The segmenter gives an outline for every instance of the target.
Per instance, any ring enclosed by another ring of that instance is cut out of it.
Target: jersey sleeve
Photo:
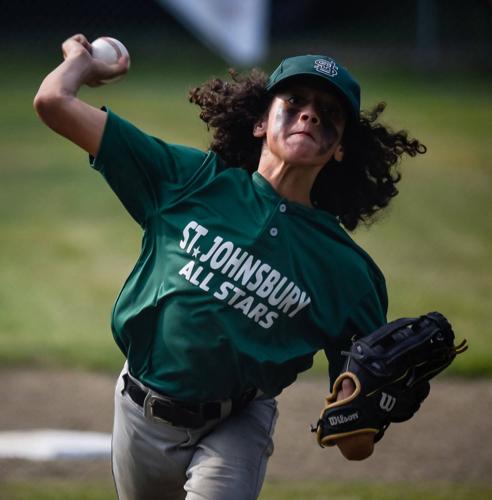
[[[349,350],[354,337],[359,338],[367,335],[384,325],[387,321],[386,317],[387,313],[388,303],[387,293],[384,278],[380,277],[373,285],[363,296],[359,302],[352,309],[344,324],[341,334],[333,345],[324,350],[329,362],[328,371],[329,369],[330,388],[332,388],[334,381],[341,372],[344,359],[340,352],[344,350]]]
[[[173,199],[179,191],[184,189],[206,162],[208,154],[193,148],[170,144],[147,134],[106,108],[104,108],[108,114],[100,148],[96,157],[90,157],[91,166],[100,172],[133,218],[143,227],[147,218]]]

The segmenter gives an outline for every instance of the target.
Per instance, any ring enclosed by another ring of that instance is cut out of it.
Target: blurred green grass
[[[90,169],[85,154],[43,126],[32,111],[32,99],[43,76],[53,67],[51,61],[38,61],[23,69],[15,80],[4,77],[0,83],[0,97],[4,119],[0,121],[0,244],[0,361],[3,366],[25,365],[60,366],[116,371],[123,360],[112,340],[109,327],[111,304],[138,256],[141,235],[138,227],[128,216],[98,174]],[[492,169],[489,157],[489,124],[492,111],[488,82],[481,78],[447,75],[420,76],[387,70],[377,73],[354,69],[363,86],[363,105],[368,108],[383,99],[389,103],[384,120],[397,128],[406,128],[429,147],[428,155],[402,164],[401,196],[371,229],[361,228],[354,236],[374,258],[386,275],[390,297],[389,318],[414,315],[438,309],[452,319],[458,338],[467,337],[471,348],[453,364],[447,373],[474,376],[492,374],[492,348],[487,339],[492,317],[492,222],[489,216],[492,191]],[[80,95],[96,106],[108,104],[113,110],[150,133],[166,140],[206,148],[208,136],[195,108],[187,102],[187,90],[214,75],[224,75],[225,67],[196,60],[194,65],[152,67],[135,63],[124,82],[98,89],[84,89]],[[324,373],[326,362],[317,356],[314,373]],[[5,71],[16,69],[6,64]]]
[[[379,485],[370,483],[350,482],[350,484],[339,482],[270,482],[266,481],[259,499],[264,500],[409,500],[450,500],[482,500],[491,499],[492,489],[486,486],[452,483],[387,483]],[[37,484],[8,482],[0,485],[2,489],[2,500],[108,500],[116,497],[112,486],[106,483],[102,484],[72,483],[43,481]]]

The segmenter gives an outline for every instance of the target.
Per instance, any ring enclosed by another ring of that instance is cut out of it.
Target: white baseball
[[[117,39],[105,36],[98,38],[91,43],[92,49],[92,57],[108,64],[115,64],[123,56],[129,56],[129,53],[125,46]],[[102,80],[102,83],[111,83],[118,80],[123,76],[118,76],[113,78],[105,80]],[[129,59],[128,66],[130,63]]]

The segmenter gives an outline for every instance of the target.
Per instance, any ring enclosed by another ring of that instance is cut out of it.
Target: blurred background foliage
[[[106,34],[124,41],[132,56],[132,69],[121,83],[97,89],[83,89],[80,96],[97,106],[106,104],[144,130],[169,141],[206,148],[209,136],[194,107],[187,102],[187,90],[214,75],[224,76],[229,65],[202,45],[154,1],[111,0],[103,1],[1,1],[0,32],[0,101],[2,112],[0,123],[0,360],[3,366],[23,365],[60,366],[117,371],[122,361],[108,329],[111,304],[138,256],[141,233],[98,175],[89,169],[85,154],[41,125],[32,108],[32,100],[43,77],[61,61],[60,42],[74,33],[83,32],[90,40]],[[471,376],[492,375],[490,329],[492,322],[492,169],[490,154],[492,3],[486,0],[346,2],[273,0],[270,12],[270,47],[267,59],[258,64],[268,72],[285,56],[306,52],[327,53],[349,67],[362,84],[364,108],[383,100],[389,104],[383,120],[397,128],[406,128],[429,147],[426,156],[402,164],[401,194],[370,230],[362,228],[353,235],[372,255],[386,274],[390,296],[390,319],[439,309],[451,319],[459,338],[468,337],[471,348],[447,373]],[[314,373],[325,372],[325,362],[317,357]]]

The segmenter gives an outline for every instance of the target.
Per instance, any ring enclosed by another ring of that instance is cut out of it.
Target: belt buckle
[[[172,402],[169,401],[161,397],[156,396],[149,391],[146,396],[143,403],[144,417],[150,419],[151,419],[172,425],[174,425],[172,422],[159,417],[154,414],[154,406],[157,401],[164,406],[173,407]]]

